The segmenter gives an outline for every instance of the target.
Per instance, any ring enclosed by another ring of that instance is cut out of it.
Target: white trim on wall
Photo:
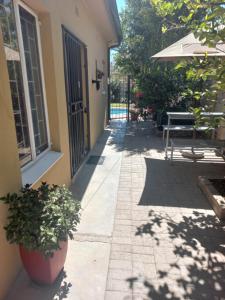
[[[33,125],[32,116],[31,112],[30,97],[28,83],[27,73],[24,48],[23,40],[22,35],[21,24],[20,20],[19,11],[18,1],[16,0],[14,2],[14,8],[15,14],[16,24],[18,39],[19,48],[20,52],[21,63],[23,82],[24,92],[27,116],[28,121],[29,133],[30,142],[31,148],[32,160],[36,160],[35,142],[33,132],[34,132]]]
[[[15,13],[16,25],[18,37],[19,50],[20,50],[21,63],[23,82],[25,98],[27,116],[29,129],[29,133],[30,143],[32,155],[32,161],[23,167],[22,168],[23,171],[33,164],[34,164],[36,160],[40,158],[49,151],[51,147],[50,136],[48,113],[46,95],[45,81],[44,77],[43,64],[42,51],[40,34],[40,30],[38,16],[26,5],[22,1],[18,0],[13,0]],[[34,16],[36,24],[36,31],[38,43],[38,56],[40,68],[41,76],[41,83],[43,99],[45,120],[47,136],[48,148],[43,151],[42,153],[37,156],[36,153],[33,123],[31,109],[29,89],[28,82],[27,70],[26,65],[25,54],[23,41],[19,9],[20,6],[33,16]]]

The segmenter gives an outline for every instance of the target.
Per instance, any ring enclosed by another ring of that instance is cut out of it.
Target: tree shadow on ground
[[[178,161],[175,165],[171,165],[170,162],[161,159],[145,158],[146,173],[144,187],[139,203],[140,206],[156,206],[180,208],[207,209],[212,209],[198,186],[198,176],[216,177],[224,175],[224,171],[225,163],[216,164],[212,163]]]
[[[68,295],[71,287],[72,287],[72,284],[66,280],[67,275],[66,275],[65,271],[62,271],[59,276],[55,284],[55,287],[53,292],[54,298],[52,299],[57,300],[62,300],[66,298],[67,298]]]
[[[143,154],[147,156],[150,150],[154,150],[158,153],[164,153],[164,147],[162,139],[157,136],[156,137],[155,128],[152,121],[142,121],[140,122],[131,122],[127,123],[125,137],[123,143],[117,143],[115,139],[109,140],[108,144],[113,145],[115,150],[120,152],[125,150],[126,156],[130,156],[138,154]]]
[[[145,295],[142,299],[172,299],[176,300],[185,299],[196,300],[194,299],[220,300],[225,299],[225,223],[218,219],[197,185],[197,179],[199,175],[203,175],[212,177],[224,174],[224,164],[218,164],[183,162],[176,162],[176,165],[171,165],[168,161],[145,158],[146,170],[146,175],[144,187],[138,206],[146,206],[146,209],[151,208],[145,221],[140,222],[136,228],[135,235],[144,239],[152,240],[157,272],[157,276],[152,278],[146,277],[145,273],[137,277],[130,278],[127,280],[133,293],[138,293],[136,285],[141,282]]]
[[[19,276],[17,281],[16,281],[12,291],[11,291],[6,299],[7,300],[61,300],[65,299],[68,297],[72,284],[66,279],[67,277],[66,273],[63,269],[59,275],[54,284],[47,286],[49,285],[38,285],[34,282],[30,281],[26,274],[23,272],[22,276]]]
[[[225,298],[225,223],[218,220],[215,215],[203,213],[194,210],[191,215],[184,215],[179,218],[172,214],[162,214],[151,210],[149,213],[149,221],[137,227],[136,235],[148,237],[154,240],[159,250],[166,245],[165,256],[165,264],[168,268],[164,269],[159,265],[163,265],[163,261],[159,264],[157,280],[145,278],[141,279],[143,286],[146,290],[146,296],[150,299],[158,300],[159,299],[196,299],[221,300]],[[141,278],[128,278],[129,284],[132,290],[136,284]],[[166,241],[160,238],[160,227],[167,237]],[[174,256],[171,262],[168,253],[173,253]]]

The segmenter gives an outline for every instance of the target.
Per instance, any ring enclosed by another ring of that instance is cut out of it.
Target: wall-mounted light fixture
[[[100,88],[101,79],[103,78],[104,74],[102,71],[97,68],[97,59],[96,62],[96,79],[93,79],[92,82],[94,84],[96,84],[96,90],[99,90]]]

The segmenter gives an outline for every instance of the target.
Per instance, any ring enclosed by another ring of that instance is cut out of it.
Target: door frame
[[[81,61],[81,66],[83,71],[84,68],[84,73],[85,83],[84,81],[85,87],[84,91],[85,97],[83,94],[83,102],[85,98],[85,108],[83,112],[83,114],[87,114],[87,132],[84,132],[84,134],[87,134],[87,154],[84,156],[87,157],[89,152],[91,148],[90,125],[90,111],[89,94],[89,90],[88,69],[88,57],[87,48],[86,44],[81,41],[76,35],[65,27],[65,25],[61,25],[62,29],[62,44],[63,48],[64,68],[64,72],[66,99],[67,112],[68,126],[69,140],[70,150],[69,148],[70,154],[70,160],[72,164],[72,159],[71,157],[72,153],[71,149],[71,145],[69,117],[68,101],[67,96],[68,98],[68,88],[67,83],[68,85],[67,71],[66,58],[66,54],[64,40],[64,33],[67,33],[73,36],[78,43],[79,43],[81,47],[81,51],[83,51],[83,55],[84,61]],[[72,166],[70,166],[71,168],[71,179],[75,176],[82,164],[81,162],[81,164],[73,175]],[[85,122],[85,117],[84,120]]]

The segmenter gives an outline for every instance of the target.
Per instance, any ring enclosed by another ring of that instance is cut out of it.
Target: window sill
[[[39,181],[42,176],[50,169],[55,165],[57,161],[58,161],[62,158],[63,154],[60,152],[48,151],[48,152],[35,162],[29,167],[29,166],[24,170],[22,172],[22,182],[23,186],[26,184],[34,185],[37,181]]]

